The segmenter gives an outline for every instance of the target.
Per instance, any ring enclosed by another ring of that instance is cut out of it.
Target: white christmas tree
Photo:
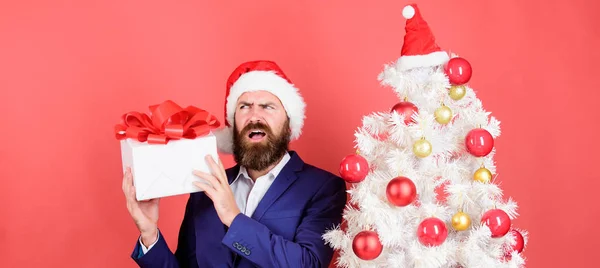
[[[355,132],[357,152],[344,158],[340,166],[340,175],[351,184],[349,204],[344,211],[344,224],[328,231],[324,236],[325,241],[341,255],[335,260],[338,267],[524,267],[523,250],[527,241],[527,231],[516,229],[511,223],[517,216],[517,205],[512,199],[504,200],[501,188],[495,183],[494,140],[500,133],[499,122],[483,109],[481,102],[467,83],[472,75],[471,65],[463,58],[441,51],[416,5],[412,4],[404,8],[402,13],[406,20],[406,34],[400,58],[395,63],[385,66],[379,77],[382,85],[392,87],[401,101],[388,112],[378,112],[364,117],[362,126]]]

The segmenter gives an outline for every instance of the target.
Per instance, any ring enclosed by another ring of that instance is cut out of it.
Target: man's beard
[[[290,139],[290,135],[289,118],[284,125],[280,134],[276,136],[269,127],[262,123],[251,123],[246,126],[239,132],[234,123],[233,148],[234,158],[237,163],[249,169],[260,171],[264,170],[279,160],[287,152]],[[251,129],[261,130],[266,134],[265,139],[267,140],[256,143],[250,142],[245,139]]]

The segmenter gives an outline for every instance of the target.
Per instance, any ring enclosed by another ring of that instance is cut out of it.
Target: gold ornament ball
[[[459,231],[463,231],[469,228],[471,221],[469,215],[461,211],[454,214],[451,220],[452,225],[455,230]]]
[[[426,157],[430,155],[432,151],[432,144],[425,139],[423,138],[414,143],[413,147],[413,151],[415,155],[421,158],[422,158]]]
[[[434,113],[436,121],[441,124],[445,124],[444,125],[450,122],[452,118],[452,110],[448,107],[444,105],[442,105],[442,106],[436,109]]]
[[[484,183],[487,183],[491,181],[492,179],[492,174],[487,168],[483,167],[482,167],[475,171],[473,178],[476,182],[477,181]]]
[[[454,100],[459,100],[463,98],[465,96],[466,92],[466,88],[462,85],[454,85],[450,87],[449,93],[450,97]]]

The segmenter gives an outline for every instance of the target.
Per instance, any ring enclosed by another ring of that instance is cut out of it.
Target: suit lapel
[[[302,169],[304,162],[300,158],[295,152],[289,152],[291,157],[289,161],[285,166],[269,188],[253,213],[252,218],[259,221],[270,206],[292,185],[297,178],[296,172]]]
[[[225,171],[227,176],[228,182],[231,185],[235,179],[238,175],[240,168],[240,166],[239,165],[235,165],[235,166],[229,169],[225,169],[227,170]]]

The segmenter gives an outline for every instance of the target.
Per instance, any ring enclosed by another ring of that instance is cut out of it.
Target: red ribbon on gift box
[[[172,101],[168,100],[158,105],[153,105],[149,107],[151,115],[133,111],[122,115],[122,123],[115,126],[115,132],[116,138],[120,140],[128,138],[136,139],[141,142],[147,142],[150,144],[166,144],[170,140],[182,139],[183,138],[192,139],[206,135],[212,130],[219,127],[220,123],[215,116],[206,111],[193,106],[189,106],[184,109]]]

